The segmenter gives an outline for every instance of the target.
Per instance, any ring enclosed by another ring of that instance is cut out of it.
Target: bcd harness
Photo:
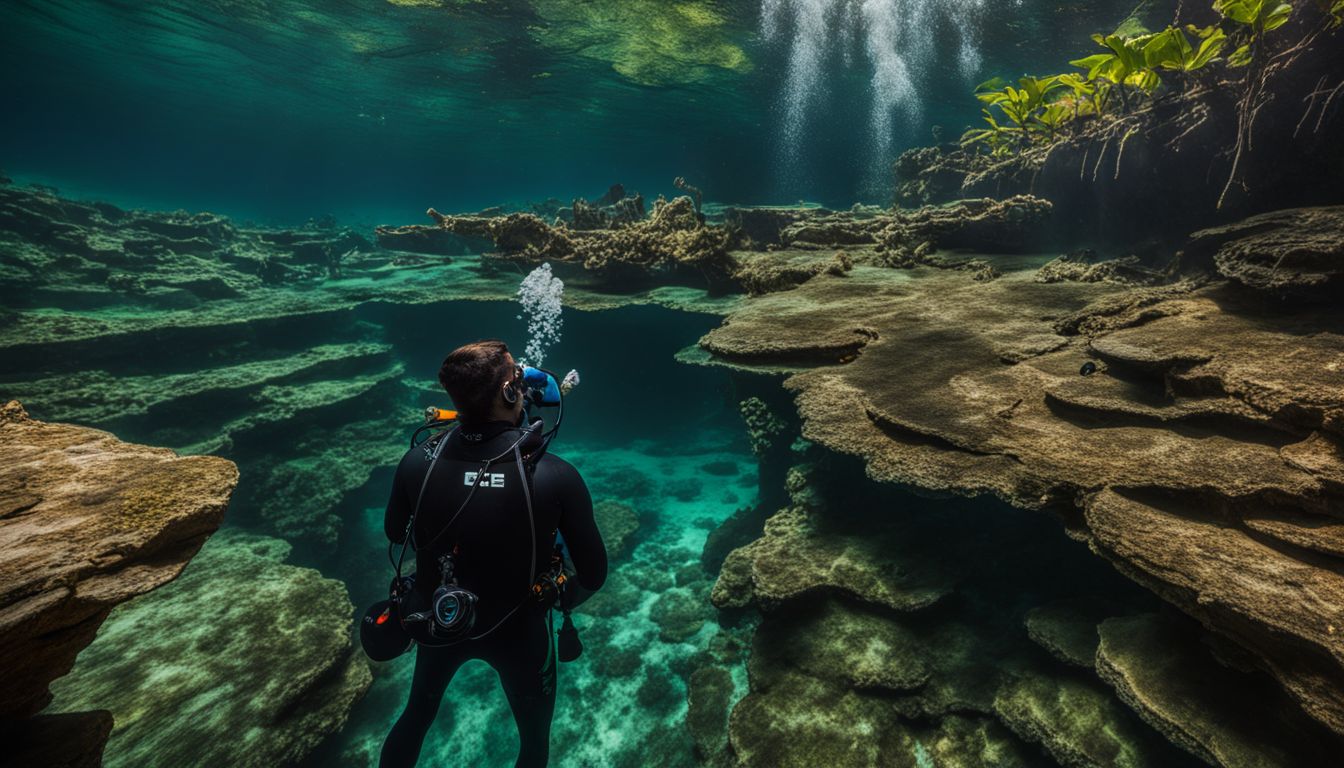
[[[455,569],[460,551],[457,542],[448,553],[439,557],[440,583],[428,608],[401,614],[403,624],[424,625],[425,644],[444,645],[485,638],[531,600],[554,602],[566,580],[561,557],[552,557],[552,568],[539,579],[537,573],[537,535],[532,493],[532,480],[535,469],[549,442],[541,438],[541,421],[519,429],[523,433],[505,451],[484,460],[445,459],[463,473],[464,484],[449,486],[458,493],[469,484],[470,488],[454,513],[423,548],[416,539],[416,523],[426,490],[451,436],[461,425],[457,424],[438,436],[403,539],[401,551],[395,563],[396,573],[392,593],[400,601],[410,597],[414,586],[411,577],[403,577],[401,571],[408,545],[418,552],[431,552],[449,531],[481,488],[489,488],[491,494],[501,493],[505,498],[497,500],[513,508],[519,489],[527,512],[530,541],[527,592],[514,606],[485,631],[473,635],[477,595],[458,585]],[[490,469],[511,455],[518,482],[508,483],[508,474],[491,473]],[[523,447],[530,441],[529,451],[525,456]],[[466,467],[478,467],[474,473]]]

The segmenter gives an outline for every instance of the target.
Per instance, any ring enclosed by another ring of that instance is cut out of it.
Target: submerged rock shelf
[[[1344,392],[1338,370],[1344,355],[1344,315],[1332,304],[1287,307],[1277,301],[1279,283],[1186,283],[1154,289],[1111,283],[1040,283],[1026,270],[984,284],[952,271],[917,270],[900,280],[874,268],[856,267],[845,276],[819,275],[791,291],[750,300],[700,342],[716,359],[744,368],[832,358],[784,381],[796,397],[805,437],[840,453],[860,456],[874,479],[966,495],[991,493],[1016,506],[1059,513],[1072,535],[1238,648],[1241,663],[1269,676],[1318,724],[1315,744],[1337,741],[1343,732],[1344,584],[1339,575],[1337,527],[1344,507],[1340,418]],[[1008,697],[995,709],[1018,734],[1041,742],[1065,764],[1112,764],[1039,732],[1040,725]],[[1264,260],[1299,248],[1297,239],[1265,239],[1266,224],[1229,227],[1219,251]],[[1297,764],[1283,755],[1260,758],[1234,746],[1210,748],[1223,737],[1202,734],[1173,739],[1196,755],[1225,765]],[[1266,222],[1331,219],[1333,241],[1313,230],[1310,248],[1339,257],[1344,251],[1340,208],[1266,216]],[[1263,739],[1280,750],[1313,742],[1295,734],[1300,723]],[[1162,718],[1124,689],[1121,697],[1151,721]],[[1261,706],[1278,718],[1297,706],[1264,699]],[[726,565],[719,587],[741,578]],[[1202,731],[1198,723],[1162,727]],[[1080,366],[1091,361],[1095,374],[1080,375]],[[848,336],[852,350],[831,341]]]

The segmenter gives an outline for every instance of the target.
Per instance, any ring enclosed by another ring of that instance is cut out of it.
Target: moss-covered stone
[[[676,588],[662,593],[653,603],[650,609],[651,616],[660,629],[659,637],[665,642],[674,643],[685,642],[698,633],[707,621],[713,620],[715,611],[708,601],[707,592],[702,590],[689,590],[685,588]]]
[[[705,762],[710,762],[723,755],[727,749],[727,725],[734,689],[731,673],[726,669],[715,665],[697,668],[690,676],[687,686],[687,725],[695,745],[696,757]]]
[[[911,542],[898,542],[899,534],[893,531],[881,536],[860,536],[832,532],[816,526],[802,509],[787,508],[767,521],[764,537],[733,552],[725,562],[711,597],[718,607],[739,607],[753,603],[767,609],[812,592],[842,592],[871,603],[898,610],[915,610],[929,606],[950,592],[953,580],[936,565],[915,555]]]
[[[905,691],[920,688],[930,679],[924,656],[929,653],[912,632],[884,612],[848,604],[839,600],[828,599],[801,606],[795,610],[768,617],[757,630],[752,649],[753,682],[768,688],[775,675],[794,670],[855,689],[878,689]]]
[[[1039,606],[1028,611],[1025,618],[1027,632],[1031,639],[1061,661],[1087,669],[1093,669],[1098,641],[1097,624],[1117,610],[1103,601],[1084,599],[1073,599]]]
[[[6,661],[5,685],[0,690],[0,718],[13,722],[37,713],[50,699],[47,684],[67,671],[113,607],[172,581],[221,523],[239,474],[235,464],[217,457],[181,457],[170,450],[122,442],[107,432],[66,424],[46,423],[31,418],[16,400],[0,405],[0,567],[0,648]],[[102,709],[107,704],[90,696],[83,709]]]
[[[227,530],[216,535],[173,584],[114,610],[94,643],[81,656],[73,671],[56,685],[53,711],[78,711],[98,704],[112,711],[116,723],[104,759],[108,767],[165,764],[213,766],[270,766],[299,762],[328,735],[342,727],[352,707],[372,681],[365,659],[351,647],[350,625],[353,608],[343,586],[313,570],[284,564],[290,546],[277,540]]]
[[[1100,644],[1096,660],[1098,674],[1115,688],[1121,699],[1168,739],[1210,764],[1234,768],[1327,765],[1338,755],[1338,747],[1320,726],[1307,720],[1289,699],[1260,680],[1220,665],[1198,639],[1197,628],[1148,614],[1105,620],[1099,628]]]
[[[605,545],[609,559],[614,561],[622,558],[629,552],[632,539],[639,526],[638,517],[633,507],[626,503],[612,499],[600,499],[594,505],[594,518]]]
[[[1099,684],[1071,678],[1024,674],[1003,686],[994,700],[994,710],[1001,720],[1022,739],[1041,744],[1060,764],[1072,768],[1144,768],[1148,766],[1167,765],[1161,743]]]

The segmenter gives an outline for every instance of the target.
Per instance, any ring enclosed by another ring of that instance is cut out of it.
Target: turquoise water
[[[257,224],[295,227],[323,215],[368,237],[376,224],[420,223],[429,205],[449,213],[597,196],[616,181],[653,199],[683,175],[718,204],[891,203],[893,160],[905,149],[955,137],[979,118],[971,87],[990,77],[1050,69],[1131,14],[1166,18],[1174,2],[952,0],[408,0],[136,2],[23,1],[8,4],[0,39],[0,167],[17,182],[55,185],[64,196],[159,210],[210,210]],[[747,695],[753,638],[813,619],[798,605],[776,614],[715,610],[709,599],[726,551],[760,537],[764,518],[786,504],[784,469],[807,464],[840,529],[866,537],[875,527],[955,575],[956,594],[907,622],[914,631],[965,643],[956,673],[989,676],[1002,666],[1055,663],[1023,634],[1023,615],[1033,607],[1099,595],[1132,611],[1160,611],[1158,599],[1119,576],[1050,518],[986,499],[947,498],[869,482],[858,459],[816,451],[788,418],[786,462],[765,478],[739,410],[755,395],[791,418],[779,377],[694,364],[684,351],[721,322],[720,316],[647,305],[597,311],[565,307],[563,339],[547,352],[548,367],[582,372],[554,451],[578,467],[599,503],[627,505],[638,525],[613,559],[610,582],[577,616],[586,653],[560,669],[551,765],[572,767],[720,765],[698,751],[688,722],[691,675],[708,667],[727,673],[726,708]],[[242,472],[221,536],[201,556],[223,555],[241,532],[284,543],[294,582],[316,573],[344,588],[356,610],[385,596],[390,573],[381,521],[394,467],[426,405],[449,406],[434,377],[446,351],[482,337],[502,337],[516,353],[528,340],[519,307],[490,293],[489,300],[378,301],[221,325],[168,327],[145,342],[131,334],[41,347],[0,363],[0,388],[20,387],[34,418],[94,425],[125,440],[229,457]],[[458,673],[425,745],[421,765],[512,766],[517,734],[491,669],[477,661]],[[372,683],[345,720],[307,756],[306,765],[370,765],[404,703],[414,660],[372,665]],[[162,718],[157,737],[196,736],[195,714],[157,711],[152,681],[135,681],[151,692],[119,709],[106,765],[143,765],[149,739],[134,729],[143,708]],[[90,662],[116,650],[116,633],[108,630],[56,690],[54,710],[89,708],[92,684],[111,685]],[[206,669],[192,703],[208,711],[230,682],[209,677],[208,650],[165,643],[156,674]],[[1048,679],[1095,694],[1126,728],[1143,727],[1088,670],[1067,668]],[[293,371],[201,393],[171,393],[249,365],[296,365]],[[927,765],[926,738],[946,712],[910,718],[924,740],[892,763]],[[25,296],[24,309],[60,313],[72,287]],[[1151,748],[1166,767],[1189,764],[1188,755],[1163,742]],[[179,740],[206,765],[227,751]],[[1047,750],[1031,743],[1021,764],[1054,765]],[[123,628],[141,619],[131,602],[108,621]],[[213,732],[270,727],[241,717]],[[302,367],[292,360],[330,347],[330,357]],[[287,668],[279,654],[255,665]],[[154,313],[128,300],[126,314]]]
[[[260,221],[295,223],[330,213],[345,223],[414,222],[429,204],[447,212],[554,197],[597,196],[615,181],[654,197],[683,175],[720,202],[783,203],[805,198],[844,208],[856,201],[885,202],[887,168],[900,148],[931,142],[931,126],[943,125],[949,140],[980,118],[969,87],[990,77],[1058,67],[1062,54],[1091,47],[1087,35],[1125,19],[1136,3],[1096,0],[1068,4],[979,0],[885,0],[865,4],[872,20],[841,0],[697,0],[669,4],[655,0],[493,0],[489,2],[353,0],[317,3],[297,0],[136,3],[107,1],[25,0],[11,4],[0,37],[0,96],[8,115],[0,126],[0,169],[127,205],[214,210]],[[1168,1],[1139,4],[1154,19],[1168,17]],[[869,52],[869,31],[890,50]]]

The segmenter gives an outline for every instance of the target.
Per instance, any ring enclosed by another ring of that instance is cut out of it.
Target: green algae
[[[352,608],[344,586],[312,570],[283,563],[291,548],[283,541],[223,530],[211,539],[175,582],[116,608],[68,675],[55,683],[52,712],[110,709],[116,721],[104,760],[107,766],[178,765],[219,766],[269,766],[298,762],[345,722],[349,709],[371,683],[367,663],[352,649],[349,630]]]
[[[740,24],[727,13],[723,3],[712,0],[683,0],[679,2],[660,2],[656,0],[533,0],[534,10],[547,24],[533,29],[533,34],[546,46],[609,63],[614,71],[634,82],[646,86],[682,85],[713,82],[725,75],[743,75],[753,70],[752,62],[738,40],[741,33]]]

